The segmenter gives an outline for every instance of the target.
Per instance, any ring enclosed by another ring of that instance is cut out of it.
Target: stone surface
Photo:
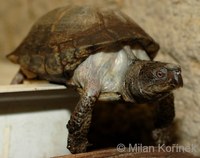
[[[1,34],[0,39],[0,58],[4,58],[4,55],[13,50],[21,41],[25,37],[31,26],[35,21],[39,17],[43,14],[52,9],[59,6],[81,3],[82,5],[89,4],[107,7],[117,7],[130,16],[138,23],[160,44],[161,48],[156,60],[166,61],[170,62],[177,63],[182,67],[184,83],[184,88],[177,90],[175,94],[176,96],[176,120],[178,127],[177,133],[179,136],[178,144],[183,145],[192,145],[196,146],[196,155],[200,155],[200,114],[199,116],[200,108],[200,63],[200,1],[198,0],[118,0],[109,0],[103,1],[84,0],[80,1],[76,0],[72,1],[73,0],[42,0],[44,1],[36,0],[33,1],[29,0],[6,0],[1,0],[0,11],[0,17],[1,21],[0,30]]]

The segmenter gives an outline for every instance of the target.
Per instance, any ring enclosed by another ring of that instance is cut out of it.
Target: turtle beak
[[[176,70],[174,70],[174,79],[175,83],[177,86],[178,87],[183,87],[183,81],[181,73],[181,69],[180,68]]]
[[[179,66],[172,64],[167,64],[166,67],[167,68],[169,72],[168,75],[169,83],[175,88],[183,87],[183,81],[181,73],[181,69],[180,66]]]

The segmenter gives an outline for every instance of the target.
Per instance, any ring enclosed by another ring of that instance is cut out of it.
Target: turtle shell
[[[8,55],[9,59],[14,62],[20,64],[22,68],[29,70],[37,74],[45,75],[46,74],[55,75],[64,74],[62,73],[72,71],[90,55],[109,47],[116,48],[123,45],[129,45],[132,47],[139,46],[146,51],[150,58],[153,59],[159,49],[159,45],[139,26],[130,18],[118,10],[110,10],[76,6],[77,7],[66,7],[58,8],[46,14],[37,21],[27,36],[15,51]]]

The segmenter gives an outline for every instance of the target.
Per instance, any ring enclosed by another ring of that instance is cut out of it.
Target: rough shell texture
[[[28,35],[17,49],[12,53],[8,55],[8,58],[14,62],[19,63],[22,67],[30,70],[36,73],[43,74],[47,73],[50,74],[60,74],[64,71],[72,71],[84,60],[91,54],[108,47],[116,48],[118,46],[128,44],[132,47],[137,47],[139,46],[147,52],[151,59],[154,58],[160,46],[147,34],[132,20],[118,10],[107,10],[88,7],[75,7],[64,7],[53,10],[40,18],[32,28]]]

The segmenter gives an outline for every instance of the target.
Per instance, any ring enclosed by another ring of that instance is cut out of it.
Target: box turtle
[[[71,87],[76,87],[80,95],[80,99],[75,108],[67,125],[69,131],[68,142],[68,149],[73,153],[85,152],[89,143],[87,139],[88,130],[91,123],[92,112],[96,101],[101,100],[107,101],[122,100],[126,102],[139,103],[148,102],[165,99],[170,95],[173,90],[183,85],[181,74],[181,68],[173,64],[153,61],[159,49],[159,45],[137,24],[131,19],[118,10],[101,9],[87,6],[76,6],[72,7],[62,7],[51,11],[42,17],[36,22],[27,36],[14,52],[10,53],[7,57],[14,63],[20,64],[20,70],[11,83],[21,83],[25,78],[30,79],[45,79],[49,81],[65,85]],[[172,120],[174,115],[173,110],[172,113],[166,120]],[[170,104],[169,107],[173,107],[173,99],[165,104]]]

